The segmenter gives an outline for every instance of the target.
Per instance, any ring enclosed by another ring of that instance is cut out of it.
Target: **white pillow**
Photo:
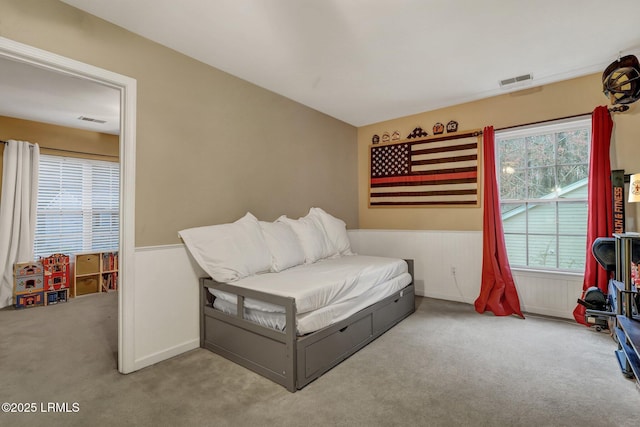
[[[318,218],[324,229],[331,246],[334,253],[340,255],[353,255],[350,245],[345,222],[329,214],[322,209],[314,207],[310,209],[309,215]]]
[[[248,212],[244,217],[232,223],[192,228],[180,231],[179,234],[192,255],[205,272],[218,282],[231,282],[253,274],[269,271],[271,263],[271,256],[257,219]]]
[[[289,225],[283,222],[269,222],[259,221],[267,245],[271,254],[271,272],[278,272],[297,265],[305,263],[305,255],[302,247],[296,235]]]
[[[305,259],[305,263],[309,264],[331,256],[331,248],[323,228],[320,223],[311,216],[308,215],[297,220],[292,219],[282,216],[275,221],[282,222],[289,225],[296,235],[303,249]]]

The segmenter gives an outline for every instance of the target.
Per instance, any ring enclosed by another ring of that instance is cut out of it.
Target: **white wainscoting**
[[[582,294],[583,275],[554,273],[550,272],[522,271],[512,270],[521,303],[522,310],[526,312],[570,319],[574,319],[572,312],[577,304],[577,300]]]
[[[135,255],[135,301],[134,322],[135,350],[134,371],[199,347],[199,286],[198,278],[201,274],[201,270],[193,264],[184,244],[163,246],[136,248]]]
[[[457,301],[473,304],[479,294],[482,263],[482,232],[447,231],[361,230],[350,230],[349,235],[354,251],[361,254],[409,258],[414,258],[416,294],[434,298]],[[533,313],[572,319],[572,313],[582,289],[582,276],[543,272],[517,271],[513,270],[513,274],[523,311]]]
[[[374,230],[350,230],[349,235],[353,251],[360,254],[414,259],[416,294],[441,299],[465,302],[472,304],[478,294],[482,260],[482,232],[434,231]]]
[[[134,371],[198,347],[199,343],[199,277],[205,273],[193,262],[183,244],[163,246],[135,248],[135,305],[134,318],[135,352]],[[479,293],[482,261],[482,232],[446,231],[349,230],[353,251],[362,254],[397,257],[414,259],[416,294],[424,296],[473,304]],[[523,311],[566,318],[571,318],[576,299],[581,293],[582,277],[540,272],[527,272],[513,271],[521,302]]]

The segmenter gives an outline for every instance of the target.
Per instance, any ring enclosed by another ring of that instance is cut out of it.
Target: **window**
[[[511,266],[549,270],[583,271],[585,266],[587,219],[587,193],[591,119],[587,118],[510,131],[496,132],[496,143],[501,210],[506,246]]]
[[[80,252],[117,250],[119,245],[119,163],[45,155],[40,155],[39,182],[34,252],[36,257],[49,255],[55,253],[75,254]]]

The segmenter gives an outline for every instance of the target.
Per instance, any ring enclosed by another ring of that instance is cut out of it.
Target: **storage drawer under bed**
[[[298,338],[297,352],[298,368],[297,388],[301,388],[369,343],[415,310],[414,287],[410,285],[397,293],[363,310],[341,324],[305,337]]]
[[[304,354],[305,378],[311,377],[323,368],[330,366],[332,362],[345,357],[352,352],[353,349],[365,344],[372,337],[372,326],[371,315],[369,314],[351,324],[346,326],[318,341],[304,348]]]
[[[280,332],[219,312],[211,307],[211,299],[207,284],[211,279],[203,277],[201,295],[201,347],[209,349],[282,385],[292,392],[305,386],[375,339],[415,310],[413,284],[364,309],[341,322],[307,335],[297,337],[289,331],[284,335]],[[227,290],[249,298],[257,298],[267,302],[276,297],[255,291],[244,290],[240,292],[231,285],[217,283],[216,287],[222,290]],[[291,304],[295,314],[295,305],[287,300],[285,305]],[[279,300],[273,302],[280,304]]]
[[[399,292],[395,299],[389,301],[384,305],[372,313],[373,315],[373,330],[374,334],[382,332],[388,329],[403,318],[409,313],[413,312],[415,308],[414,287],[409,287]]]
[[[220,341],[225,343],[224,348],[217,348],[216,350],[221,351],[228,357],[237,362],[237,359],[244,359],[254,364],[262,367],[272,372],[276,375],[280,375],[287,370],[287,350],[286,346],[279,342],[268,337],[262,336],[251,331],[235,327],[223,321],[218,320],[211,317],[205,317],[205,324],[208,334],[204,346],[207,348],[215,348]]]

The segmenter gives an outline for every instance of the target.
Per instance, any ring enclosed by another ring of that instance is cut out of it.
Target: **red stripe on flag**
[[[412,182],[421,181],[425,182],[430,181],[438,181],[450,179],[454,179],[477,178],[477,171],[472,172],[454,173],[431,175],[421,175],[399,176],[376,178],[371,178],[371,184],[393,183]]]

